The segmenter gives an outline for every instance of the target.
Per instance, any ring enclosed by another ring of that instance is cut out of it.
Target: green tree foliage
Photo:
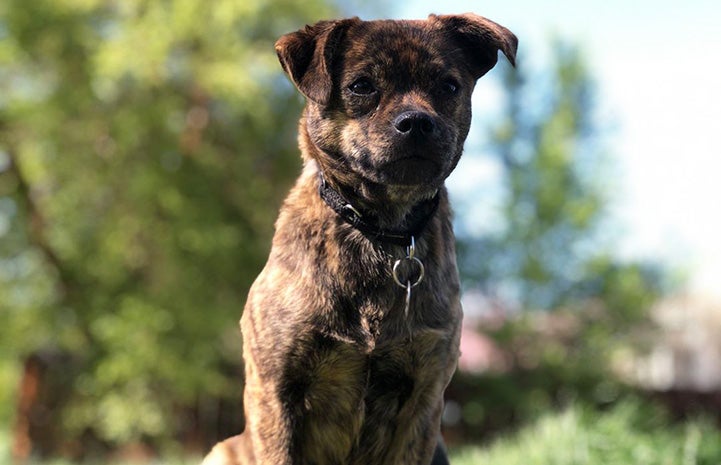
[[[506,103],[501,120],[493,131],[492,148],[502,172],[503,199],[498,214],[503,224],[482,236],[459,235],[459,264],[466,289],[478,289],[492,307],[506,309],[505,318],[492,318],[479,329],[494,341],[502,354],[502,368],[481,373],[458,373],[448,391],[449,398],[457,404],[462,415],[458,427],[464,435],[479,436],[533,417],[572,400],[603,406],[620,398],[628,389],[613,372],[613,363],[628,347],[638,342],[633,335],[647,323],[648,310],[667,288],[667,272],[657,264],[626,262],[618,259],[608,234],[608,166],[595,116],[593,83],[579,49],[558,41],[552,47],[551,59],[542,73],[532,73],[519,58],[519,70],[505,68],[503,87]]]
[[[595,92],[594,85],[579,48],[560,41],[554,41],[550,61],[543,73],[534,73],[519,59],[520,67],[517,71],[504,66],[503,85],[506,103],[501,120],[493,130],[492,149],[502,169],[503,199],[499,214],[503,224],[490,233],[479,237],[461,236],[461,271],[468,287],[480,287],[487,295],[523,309],[546,310],[598,298],[631,318],[637,310],[641,314],[658,295],[663,276],[654,264],[623,263],[614,257],[606,215],[609,202],[609,165],[599,132],[594,106]]]
[[[74,364],[66,366],[68,395],[59,406],[56,419],[66,439],[88,431],[104,440],[115,442],[172,436],[178,432],[177,408],[195,403],[200,396],[238,396],[239,378],[226,367],[238,365],[240,344],[237,323],[249,285],[265,260],[277,207],[300,164],[295,142],[296,124],[301,102],[280,72],[272,42],[283,33],[332,14],[325,0],[112,1],[96,0],[5,0],[0,3],[0,316],[0,378],[5,402],[16,379],[8,374],[22,356],[47,351],[69,355]]]

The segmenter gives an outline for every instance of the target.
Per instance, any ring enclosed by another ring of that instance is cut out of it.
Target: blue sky
[[[588,62],[597,82],[602,123],[613,128],[606,141],[617,167],[612,215],[622,232],[617,254],[626,257],[657,258],[688,270],[691,291],[721,298],[721,5],[715,0],[668,1],[656,0],[557,1],[497,0],[483,2],[414,0],[394,9],[393,17],[422,18],[429,13],[456,13],[472,11],[487,17],[511,29],[519,37],[524,59],[541,59],[550,36],[556,34],[578,42],[587,53]],[[481,181],[493,176],[493,169],[479,157],[468,157],[472,161],[460,166],[463,176],[457,176],[448,181],[452,190],[470,177]],[[492,99],[492,86],[481,81],[476,91]],[[473,109],[476,114],[487,111],[479,107]]]

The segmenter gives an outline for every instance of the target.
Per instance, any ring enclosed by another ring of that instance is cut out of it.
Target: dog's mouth
[[[411,154],[392,159],[384,163],[379,169],[388,183],[403,185],[414,185],[426,183],[437,183],[439,179],[444,179],[445,164],[440,162],[438,158],[428,154]]]

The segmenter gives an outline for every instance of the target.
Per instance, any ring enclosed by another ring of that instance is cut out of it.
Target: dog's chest
[[[303,381],[297,385],[304,391],[301,400],[302,434],[301,447],[308,455],[309,463],[383,463],[405,444],[405,434],[413,419],[430,415],[447,382],[448,354],[453,353],[450,334],[443,330],[425,329],[414,332],[413,338],[387,340],[374,347],[370,353],[357,344],[316,335],[319,341],[310,361],[303,369]]]

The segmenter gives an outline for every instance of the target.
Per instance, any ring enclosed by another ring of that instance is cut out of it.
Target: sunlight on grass
[[[558,414],[550,414],[516,434],[499,440],[487,448],[463,448],[453,451],[452,460],[453,465],[611,465],[721,465],[721,434],[709,424],[699,421],[672,426],[668,426],[652,412],[646,411],[635,404],[623,404],[609,413],[599,414],[589,413],[577,408]]]

